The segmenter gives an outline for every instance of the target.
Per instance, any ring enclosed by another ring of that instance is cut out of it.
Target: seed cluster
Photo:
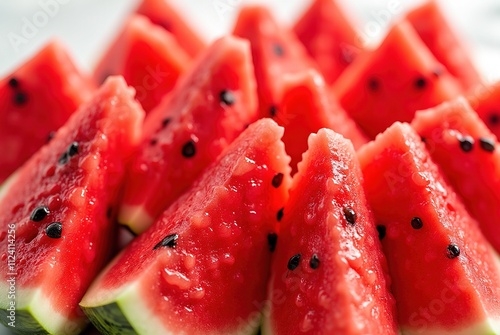
[[[53,222],[46,226],[45,231],[46,235],[50,238],[57,239],[62,236],[62,222]],[[34,209],[30,216],[30,220],[34,222],[40,222],[44,220],[50,213],[50,209],[46,206],[39,206]]]
[[[470,136],[459,136],[458,139],[459,144],[462,151],[467,152],[468,152],[472,151],[475,143],[474,139]],[[479,140],[479,147],[483,150],[487,152],[493,152],[495,149],[495,140],[490,138],[482,137],[481,137],[477,140]]]
[[[28,102],[28,98],[27,94],[20,89],[20,83],[18,79],[14,77],[13,77],[9,79],[8,83],[9,87],[13,89],[14,90],[13,101],[14,104],[20,106],[25,104]]]

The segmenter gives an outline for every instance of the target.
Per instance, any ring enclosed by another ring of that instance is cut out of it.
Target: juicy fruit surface
[[[500,277],[496,259],[474,220],[469,215],[454,191],[447,185],[438,168],[431,160],[420,138],[408,124],[396,123],[374,141],[358,151],[364,178],[367,198],[373,209],[380,231],[384,231],[382,242],[387,259],[392,280],[392,290],[397,302],[399,324],[403,331],[409,334],[432,333],[454,333],[484,323],[490,318],[495,320],[497,327],[500,316]],[[498,328],[491,328],[486,332],[470,334],[498,334]]]
[[[128,84],[136,89],[136,97],[146,112],[151,111],[162,99],[168,93],[173,89],[178,79],[189,67],[191,60],[190,56],[180,47],[172,34],[152,23],[145,17],[141,15],[132,15],[125,25],[124,29],[103,56],[96,68],[94,74],[94,79],[97,83],[101,83],[110,75],[122,75]]]
[[[328,84],[333,84],[346,67],[350,65],[363,48],[362,41],[355,29],[348,14],[341,8],[340,1],[332,0],[314,0],[312,4],[309,8],[297,22],[294,27],[294,31],[297,36],[317,63],[320,70]]]
[[[481,83],[481,78],[468,54],[468,49],[464,46],[455,32],[447,21],[436,0],[430,0],[407,14],[407,19],[411,23],[422,40],[432,52],[438,61],[443,64],[446,68],[458,81],[462,86],[465,91],[473,88],[477,85]]]
[[[495,82],[497,83],[481,85],[470,91],[471,92],[467,95],[467,99],[473,109],[496,137],[500,140],[500,82]]]
[[[367,51],[363,54],[358,56],[354,63],[341,75],[334,85],[334,92],[342,106],[369,136],[374,137],[396,121],[410,122],[417,110],[432,107],[442,102],[455,97],[460,93],[460,88],[455,80],[433,56],[408,22],[400,21],[394,25],[380,46],[375,51]]]
[[[434,161],[439,165],[453,187],[464,200],[468,210],[476,219],[484,234],[495,249],[500,253],[500,237],[498,233],[498,223],[500,219],[500,209],[498,205],[500,201],[500,153],[496,138],[481,121],[464,98],[459,100],[445,103],[430,110],[418,112],[412,124],[415,129],[425,140],[426,145]]]
[[[368,208],[362,187],[361,172],[351,143],[332,131],[323,129],[309,138],[309,148],[299,166],[299,171],[294,177],[289,200],[284,209],[273,264],[269,295],[270,308],[264,324],[264,333],[275,334],[396,334],[395,303],[389,291],[386,263],[378,239],[372,214]]]
[[[248,42],[232,37],[225,37],[218,40],[208,48],[171,94],[147,117],[145,124],[145,133],[141,147],[133,162],[125,187],[125,194],[119,221],[128,225],[136,232],[141,232],[169,205],[188,188],[199,174],[243,131],[246,126],[257,118],[257,110],[255,92],[255,84]]]
[[[182,46],[188,54],[192,57],[196,56],[207,47],[205,42],[189,25],[169,3],[169,1],[161,0],[143,0],[137,10],[138,13],[148,17],[152,22],[162,27],[173,35],[178,43]]]
[[[51,41],[46,45],[34,56],[24,64],[0,81],[0,146],[5,149],[0,157],[0,184],[12,173],[34,154],[38,149],[48,142],[53,133],[62,126],[79,105],[87,99],[92,91],[89,81],[76,68],[66,52],[65,48],[58,41]]]
[[[81,303],[83,308],[101,330],[118,318],[98,308],[114,302],[120,303],[120,294],[128,289],[136,292],[136,300],[120,306],[124,314],[139,303],[146,309],[133,321],[132,327],[142,327],[144,334],[165,332],[195,334],[252,333],[259,324],[248,324],[258,313],[265,298],[271,253],[268,244],[268,234],[276,233],[277,213],[287,200],[290,177],[289,159],[280,140],[283,130],[267,118],[252,124],[196,182],[190,190],[180,198],[145,232],[137,237],[118,257],[95,283]],[[102,318],[108,316],[111,320],[99,322],[94,312],[97,308]],[[148,324],[156,321],[162,329],[148,329]],[[273,181],[281,173],[281,184]],[[243,333],[246,326],[251,328]]]
[[[274,118],[279,124],[285,127],[285,133],[283,139],[287,152],[291,157],[292,174],[297,171],[297,164],[302,160],[302,155],[307,149],[307,140],[310,134],[316,132],[321,128],[329,128],[341,134],[352,141],[355,148],[359,148],[368,141],[367,137],[361,131],[354,122],[336,102],[330,94],[322,77],[316,71],[312,70],[306,72],[289,75],[284,80],[284,92],[280,107],[277,112]]]
[[[241,9],[233,31],[234,35],[244,38],[249,40],[251,44],[252,56],[255,72],[259,102],[260,117],[272,117],[275,113],[277,107],[279,107],[283,91],[283,85],[282,76],[286,74],[301,72],[315,67],[306,50],[291,30],[281,26],[274,19],[269,10],[261,6],[248,6]]]
[[[116,196],[125,172],[125,161],[135,148],[144,114],[139,105],[133,101],[133,91],[127,88],[123,80],[112,78],[107,81],[86,104],[82,106],[58,132],[50,143],[39,151],[17,172],[9,183],[0,202],[0,225],[6,233],[8,225],[14,224],[16,248],[15,278],[17,307],[30,313],[41,305],[49,305],[51,310],[30,316],[50,333],[77,332],[85,318],[77,305],[94,277],[107,261],[111,251],[114,229],[110,216],[116,203]],[[1,308],[5,310],[8,306],[6,285],[0,285],[1,294]],[[12,271],[3,261],[0,266],[3,283]],[[1,233],[0,242],[3,250],[7,250],[7,234]],[[63,318],[62,324],[56,324],[53,319]],[[70,332],[67,327],[73,324],[75,328]]]

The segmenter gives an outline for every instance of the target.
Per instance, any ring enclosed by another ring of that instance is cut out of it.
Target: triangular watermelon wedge
[[[99,61],[94,71],[94,81],[100,85],[109,75],[122,75],[130,86],[135,87],[137,99],[147,113],[157,106],[163,97],[172,90],[178,79],[190,66],[191,58],[179,45],[173,35],[155,24],[151,23],[149,19],[141,15],[132,15],[127,21],[123,29]]]
[[[500,273],[496,256],[480,231],[477,222],[471,218],[461,201],[445,180],[437,166],[432,160],[418,134],[407,124],[396,123],[370,143],[358,151],[361,167],[364,175],[366,196],[375,214],[392,280],[392,289],[396,302],[399,324],[403,334],[454,334],[487,335],[500,334]]]
[[[328,84],[332,84],[349,64],[351,64],[362,49],[364,49],[362,40],[354,27],[353,19],[351,18],[338,0],[314,0],[311,5],[296,23],[293,29],[297,36],[304,45],[309,53],[315,60],[325,79]]]
[[[12,173],[34,154],[38,149],[48,142],[58,128],[63,125],[78,106],[89,98],[93,88],[88,77],[76,68],[64,46],[60,42],[53,40],[48,43],[30,59],[0,81],[0,146],[2,150],[0,157],[0,184]]]
[[[466,97],[472,108],[476,111],[478,115],[496,137],[500,140],[500,81],[494,83],[481,85],[470,91]]]
[[[287,75],[283,80],[284,91],[282,100],[279,108],[274,118],[279,124],[285,127],[285,133],[283,139],[287,152],[291,157],[292,175],[297,171],[297,164],[302,160],[302,155],[307,149],[307,140],[310,134],[316,132],[321,128],[330,128],[351,140],[355,148],[359,148],[364,144],[368,142],[368,139],[335,100],[331,95],[321,75],[314,70],[311,70],[300,73]]]
[[[206,43],[193,28],[188,25],[180,13],[176,9],[172,7],[172,0],[142,0],[137,10],[137,13],[146,16],[154,23],[161,26],[172,34],[181,47],[192,57],[196,56],[207,47]]]
[[[203,170],[207,166],[242,132],[247,125],[257,119],[257,103],[255,93],[255,84],[249,44],[244,40],[228,36],[215,41],[198,59],[196,63],[180,81],[173,91],[145,120],[145,133],[141,147],[134,160],[125,185],[124,198],[119,217],[121,223],[127,225],[136,233],[142,232],[179,196],[185,191]]]
[[[162,335],[167,334],[215,335],[220,334],[254,334],[259,325],[261,309],[266,296],[266,289],[278,220],[277,214],[284,205],[287,198],[290,179],[289,159],[280,140],[283,130],[270,119],[262,119],[251,125],[233,143],[203,174],[188,191],[166,210],[148,230],[139,236],[115,259],[95,282],[80,304],[85,312],[100,331],[106,333]]]
[[[484,234],[496,250],[500,254],[500,236],[499,232],[500,212],[500,151],[497,139],[488,129],[470,106],[465,99],[461,98],[455,101],[447,102],[432,109],[418,112],[411,124],[424,140],[434,161],[439,165],[453,187],[463,199],[469,212],[476,218]]]
[[[423,41],[431,51],[439,62],[441,62],[447,69],[458,81],[461,84],[464,91],[470,90],[481,83],[481,77],[473,63],[469,55],[468,49],[460,39],[449,23],[436,0],[427,0],[424,4],[417,7],[408,13],[406,17],[413,26]]]
[[[88,321],[78,305],[90,283],[108,260],[112,249],[116,226],[112,218],[116,212],[118,192],[125,172],[125,165],[139,141],[144,113],[139,104],[134,101],[133,92],[121,78],[110,78],[87,103],[82,106],[55,135],[51,142],[39,151],[9,179],[0,196],[0,226],[2,230],[0,245],[7,258],[0,263],[1,282],[0,287],[0,321],[19,333],[28,334],[79,334]],[[11,314],[14,306],[14,319]]]
[[[370,137],[374,137],[396,121],[410,122],[417,110],[429,108],[455,97],[461,93],[461,89],[457,82],[434,57],[410,24],[406,21],[399,21],[393,27],[377,49],[365,52],[357,57],[353,64],[345,70],[335,83],[333,89],[338,100],[348,113]]]
[[[284,209],[277,242],[268,297],[269,307],[265,314],[263,333],[268,335],[291,334],[338,334],[351,335],[382,334],[387,335],[396,334],[395,301],[389,291],[390,284],[387,272],[387,266],[378,237],[373,216],[367,204],[363,189],[361,171],[351,142],[330,130],[323,129],[309,137],[309,148],[299,166],[299,172],[294,176],[289,199]]]
[[[277,112],[283,93],[283,75],[293,73],[302,72],[317,66],[309,56],[305,48],[292,31],[280,25],[274,18],[269,10],[263,6],[254,5],[243,7],[240,12],[233,31],[234,35],[250,40],[259,101],[260,117],[273,117]]]

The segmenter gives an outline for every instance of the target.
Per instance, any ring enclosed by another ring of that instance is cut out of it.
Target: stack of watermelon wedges
[[[0,322],[15,334],[234,335],[268,334],[361,335],[423,334],[500,335],[500,145],[500,83],[484,83],[465,48],[435,0],[429,0],[395,18],[386,36],[375,46],[365,44],[340,0],[314,0],[293,27],[282,25],[265,6],[242,6],[230,33],[213,41],[204,41],[167,0],[143,0],[99,59],[91,76],[81,72],[63,45],[55,39],[0,82]]]

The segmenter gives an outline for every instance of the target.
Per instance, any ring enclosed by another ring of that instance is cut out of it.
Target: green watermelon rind
[[[154,317],[154,311],[148,311],[147,307],[141,303],[143,296],[139,291],[141,278],[139,276],[134,283],[129,283],[125,286],[112,291],[104,292],[94,292],[93,296],[99,295],[99,301],[95,301],[96,305],[89,299],[84,299],[80,305],[82,309],[92,323],[102,334],[113,335],[133,335],[137,334],[150,335],[187,335],[187,333],[173,329],[167,329],[160,320]],[[228,335],[254,335],[258,334],[261,317],[260,313],[256,319],[247,320],[246,324],[250,326],[225,334]]]
[[[132,206],[122,205],[119,212],[118,217],[118,222],[123,225],[129,228],[135,234],[139,234],[143,232],[154,222],[154,218],[149,215],[144,209],[144,206]]]
[[[7,317],[11,311],[7,310],[9,303],[7,296],[8,289],[6,284],[0,283],[0,322],[6,326],[12,332],[16,334],[44,334],[67,335],[75,335],[80,333],[86,326],[88,321],[83,317],[75,319],[70,319],[57,313],[50,305],[50,300],[46,298],[40,289],[25,289],[16,286],[15,303],[16,301],[15,318],[15,327],[9,326],[10,321]],[[46,320],[42,323],[40,320]]]
[[[401,331],[402,335],[419,335],[423,334],[430,335],[500,335],[500,320],[496,320],[489,318],[484,321],[484,322],[476,324],[460,330],[456,330],[446,331],[442,329],[426,329],[416,328],[418,329],[402,328]]]

